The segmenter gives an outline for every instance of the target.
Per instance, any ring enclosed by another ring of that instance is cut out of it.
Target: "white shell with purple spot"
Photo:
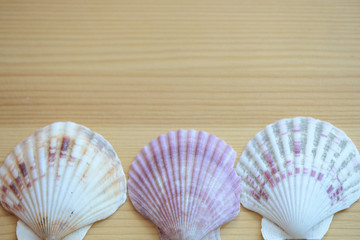
[[[79,240],[83,238],[90,227],[92,223],[112,215],[126,199],[126,179],[120,161],[111,145],[100,135],[91,131],[86,127],[70,122],[57,122],[36,131],[33,135],[19,143],[9,155],[0,169],[0,185],[1,203],[5,209],[14,214],[20,219],[17,226],[17,236],[19,240],[52,239]]]
[[[269,125],[249,142],[241,156],[236,168],[237,173],[242,177],[243,192],[241,198],[242,206],[257,212],[263,216],[262,229],[263,237],[270,240],[281,239],[321,239],[326,233],[329,227],[334,213],[347,208],[360,197],[360,158],[359,153],[352,141],[347,137],[345,133],[327,122],[305,117],[297,117],[292,119],[284,119]]]
[[[172,131],[155,139],[142,149],[131,166],[128,184],[129,196],[133,204],[138,211],[157,225],[162,240],[188,239],[195,240],[211,240],[220,239],[220,226],[234,218],[240,212],[240,197],[241,187],[240,180],[233,167],[236,159],[236,152],[222,140],[203,131],[187,130],[180,130],[176,132]]]

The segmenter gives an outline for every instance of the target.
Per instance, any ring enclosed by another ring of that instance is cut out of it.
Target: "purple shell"
[[[161,239],[220,239],[219,227],[234,218],[240,212],[240,198],[241,188],[240,179],[233,168],[236,157],[236,152],[222,140],[203,131],[187,130],[178,130],[160,136],[142,149],[132,164],[129,174],[128,190],[131,201],[138,211],[157,225],[159,230]]]

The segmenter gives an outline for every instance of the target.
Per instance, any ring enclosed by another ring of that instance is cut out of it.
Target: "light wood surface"
[[[0,164],[16,144],[39,128],[56,121],[74,121],[84,125],[101,134],[111,142],[118,154],[127,173],[134,158],[141,148],[154,138],[170,130],[194,128],[208,131],[227,141],[240,154],[249,140],[266,125],[282,118],[297,116],[310,116],[328,121],[340,128],[360,147],[360,1],[241,1],[237,0],[211,1],[175,1],[169,0],[135,1],[49,1],[1,0],[0,5]],[[139,214],[128,200],[111,218],[94,224],[85,239],[159,239],[155,226]],[[360,205],[357,201],[351,208],[336,214],[325,240],[337,239],[350,240],[360,239]],[[260,239],[260,216],[243,208],[237,218],[222,227],[221,233],[222,239]],[[0,239],[15,239],[16,218],[0,207]]]

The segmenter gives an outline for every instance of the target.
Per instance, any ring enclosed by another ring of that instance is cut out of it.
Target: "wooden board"
[[[170,0],[134,1],[47,1],[1,0],[0,5],[0,164],[18,142],[40,128],[55,121],[75,121],[100,133],[112,143],[120,158],[126,173],[139,150],[155,137],[170,130],[194,128],[208,131],[227,141],[240,154],[249,140],[268,124],[280,119],[296,116],[310,116],[328,121],[345,131],[356,145],[360,147],[360,1],[237,1],[233,0],[217,1],[174,1]],[[128,200],[113,216],[94,225],[84,239],[159,239],[155,226],[138,214]],[[222,239],[260,239],[260,216],[243,208],[238,216],[220,230]],[[324,239],[360,239],[360,205],[357,201],[350,209],[335,215],[331,228]],[[15,239],[16,218],[0,208],[0,239]]]

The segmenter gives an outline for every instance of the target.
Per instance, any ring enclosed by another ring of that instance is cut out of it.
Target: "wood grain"
[[[83,1],[47,1],[1,0],[0,5],[0,164],[20,140],[30,135],[37,129],[55,121],[75,121],[100,133],[112,143],[120,158],[127,174],[132,161],[141,148],[158,135],[180,128],[192,128],[206,130],[227,141],[240,154],[249,140],[268,124],[285,117],[310,116],[328,121],[345,131],[356,145],[360,147],[360,1],[255,1],[215,0],[183,1],[164,0],[144,1]],[[138,214],[128,200],[113,216],[94,225],[84,239],[159,239],[155,226]],[[325,240],[338,239],[354,240],[360,237],[360,205],[357,201],[350,209],[336,214]],[[238,217],[221,229],[222,239],[260,239],[260,216],[243,208]],[[0,208],[0,239],[15,239],[16,218]]]

